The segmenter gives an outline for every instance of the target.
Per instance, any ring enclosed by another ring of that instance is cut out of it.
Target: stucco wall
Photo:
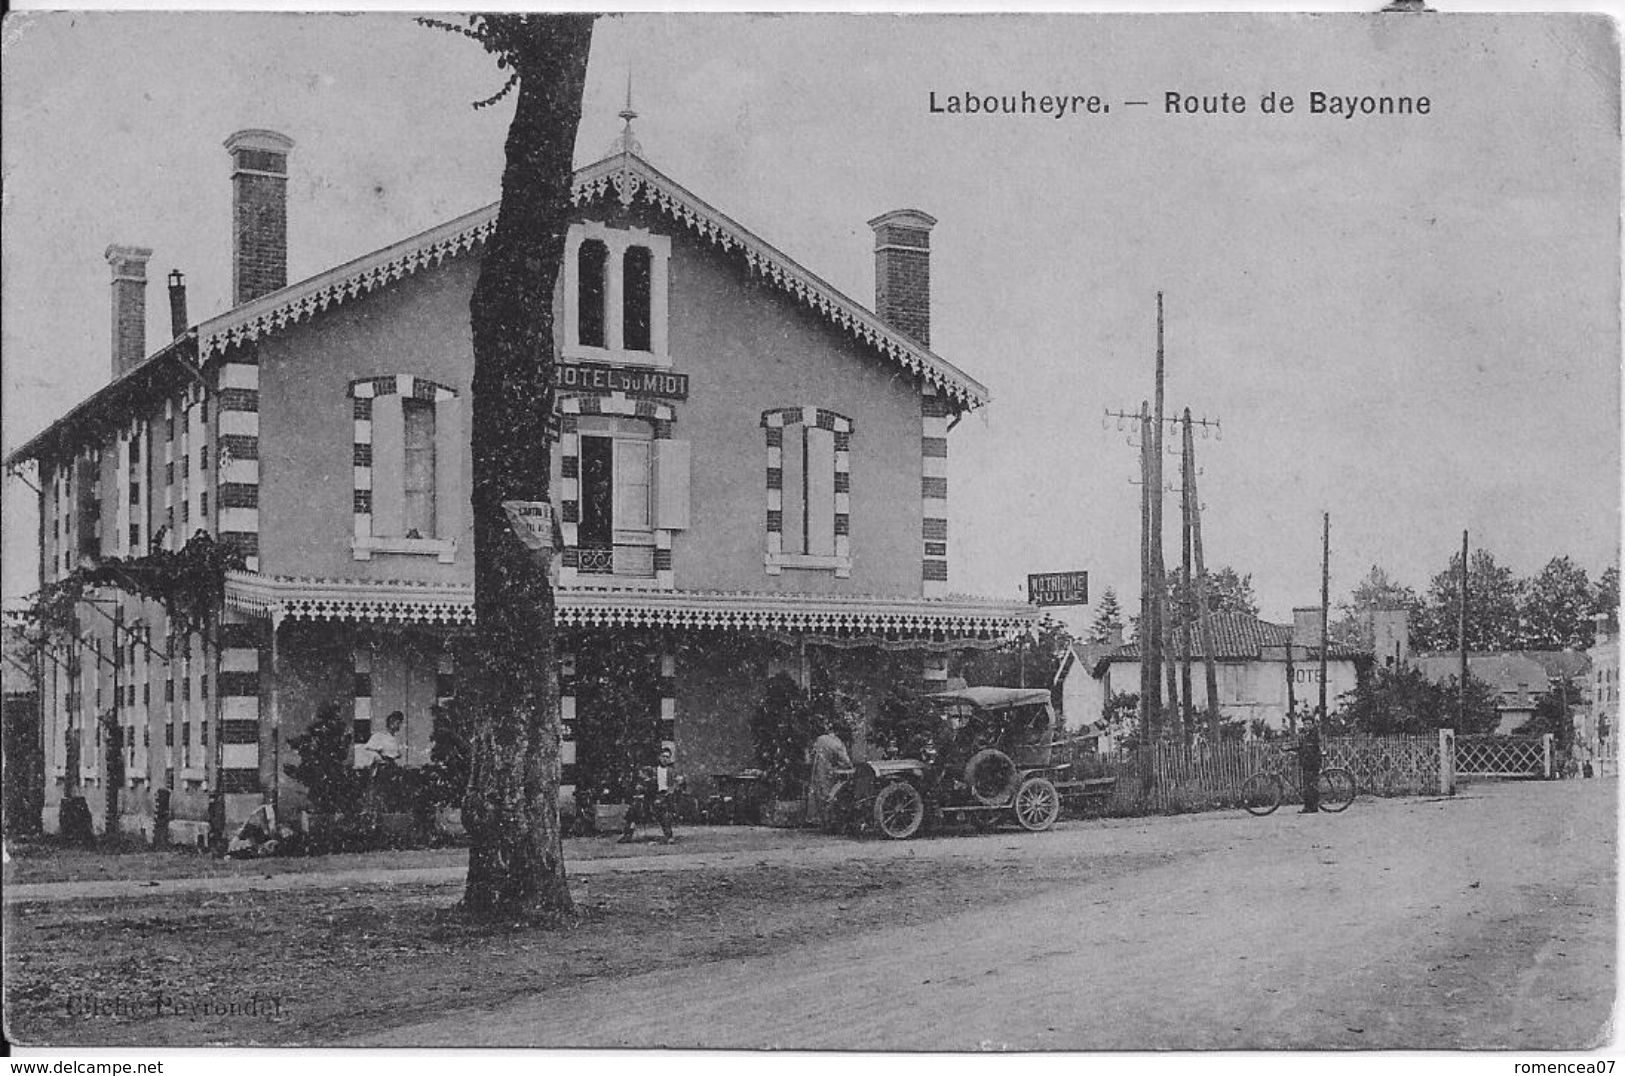
[[[918,381],[748,271],[739,256],[726,254],[659,219],[634,214],[610,220],[613,226],[637,224],[671,236],[669,339],[674,371],[690,375],[689,399],[674,402],[674,437],[691,443],[691,526],[674,537],[673,564],[677,588],[917,595],[921,593],[920,403]],[[350,546],[353,529],[352,411],[346,388],[353,379],[401,372],[427,378],[467,395],[473,370],[467,305],[478,270],[478,259],[460,257],[276,333],[259,345],[260,471],[260,570],[270,575],[471,581],[471,516],[465,515],[455,565],[442,565],[433,556],[375,553],[370,561],[355,561]],[[838,580],[831,571],[787,570],[776,576],[766,574],[766,441],[759,419],[764,410],[799,405],[819,406],[851,418],[851,578]],[[464,451],[462,488],[451,493],[465,503],[472,471]]]
[[[350,546],[354,528],[353,401],[346,393],[353,379],[392,374],[412,374],[451,388],[467,399],[473,369],[468,304],[478,267],[474,258],[455,259],[332,309],[269,337],[259,344],[260,571],[267,574],[361,579],[472,580],[472,512],[467,506],[471,469],[467,448],[462,448],[461,489],[450,493],[464,505],[463,524],[456,530],[457,561],[448,567],[431,555],[375,553],[369,561],[355,560]]]
[[[1219,662],[1216,671],[1220,709],[1227,718],[1249,721],[1260,718],[1276,729],[1286,728],[1287,700],[1286,663],[1260,660],[1249,662]],[[1101,719],[1106,696],[1112,692],[1139,692],[1139,662],[1112,662],[1102,678],[1096,679],[1074,662],[1063,682],[1062,699],[1069,727]],[[1328,661],[1328,707],[1335,710],[1342,695],[1357,688],[1357,670],[1353,661]],[[1318,664],[1299,662],[1294,664],[1296,701],[1300,711],[1318,706]],[[1198,662],[1192,664],[1192,689],[1199,709],[1206,709],[1208,698],[1203,664]]]
[[[921,427],[918,383],[898,367],[875,357],[848,334],[745,271],[744,261],[661,225],[672,236],[670,344],[676,370],[690,374],[690,398],[679,404],[674,436],[692,441],[692,527],[674,540],[674,569],[678,588],[858,593],[918,596],[921,592]],[[822,407],[852,418],[851,465],[852,578],[836,579],[832,572],[790,570],[771,577],[764,569],[766,441],[759,419],[764,410],[800,405]]]

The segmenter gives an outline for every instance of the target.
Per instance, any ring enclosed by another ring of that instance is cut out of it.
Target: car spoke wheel
[[[1017,820],[1028,830],[1039,831],[1050,828],[1057,819],[1060,808],[1059,794],[1052,782],[1042,777],[1032,777],[1022,783],[1016,794],[1014,809]]]
[[[924,804],[919,792],[913,785],[903,781],[896,781],[883,788],[874,801],[873,817],[878,828],[890,839],[907,839],[918,831],[924,820]]]
[[[1281,797],[1281,789],[1280,784],[1273,775],[1265,773],[1255,773],[1244,781],[1241,788],[1241,803],[1245,810],[1256,816],[1263,816],[1272,813],[1279,805]]]
[[[1357,793],[1357,784],[1351,772],[1341,768],[1333,768],[1322,771],[1319,778],[1320,810],[1335,813],[1345,810],[1353,801]]]

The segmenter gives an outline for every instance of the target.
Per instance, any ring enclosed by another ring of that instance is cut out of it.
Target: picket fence
[[[1296,767],[1296,756],[1281,757],[1280,748],[1267,740],[1193,745],[1159,744],[1075,762],[1075,768],[1088,775],[1118,777],[1111,799],[1103,806],[1103,813],[1124,816],[1148,813],[1196,811],[1240,807],[1240,787],[1247,776],[1260,770]],[[1440,749],[1437,737],[1390,736],[1386,737],[1330,737],[1323,745],[1325,765],[1345,767],[1355,774],[1360,794],[1388,796],[1431,794],[1439,791]],[[1141,751],[1152,751],[1150,785],[1144,785]]]

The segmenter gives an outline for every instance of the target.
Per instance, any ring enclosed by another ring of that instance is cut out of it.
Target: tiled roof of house
[[[1515,694],[1523,684],[1532,695],[1545,692],[1554,678],[1582,676],[1589,668],[1590,660],[1587,655],[1573,651],[1500,651],[1468,654],[1469,675],[1488,684],[1499,693]],[[1459,674],[1460,658],[1458,651],[1417,655],[1412,660],[1427,678],[1435,682],[1445,682]]]
[[[1286,647],[1291,640],[1292,626],[1272,623],[1242,612],[1215,613],[1209,618],[1213,639],[1214,660],[1248,660],[1261,658],[1266,647]],[[1074,654],[1090,668],[1105,662],[1125,662],[1141,660],[1138,642],[1103,650],[1096,645],[1088,655],[1074,647]],[[1346,660],[1369,656],[1368,651],[1334,644],[1328,651],[1328,658]],[[1191,655],[1196,658],[1206,658],[1198,625],[1191,624]],[[1173,649],[1178,656],[1184,656],[1180,630],[1176,625]],[[1306,653],[1318,656],[1318,651],[1309,648]],[[1295,657],[1305,651],[1301,646],[1295,653]]]

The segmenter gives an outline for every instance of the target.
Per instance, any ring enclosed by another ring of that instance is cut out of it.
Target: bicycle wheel
[[[1357,785],[1353,774],[1348,770],[1334,767],[1322,771],[1319,778],[1320,802],[1320,810],[1335,813],[1345,810],[1354,800],[1357,790]]]
[[[1256,816],[1265,816],[1276,810],[1282,798],[1282,785],[1275,775],[1265,772],[1258,772],[1247,777],[1242,784],[1240,792],[1242,805],[1247,812]]]

